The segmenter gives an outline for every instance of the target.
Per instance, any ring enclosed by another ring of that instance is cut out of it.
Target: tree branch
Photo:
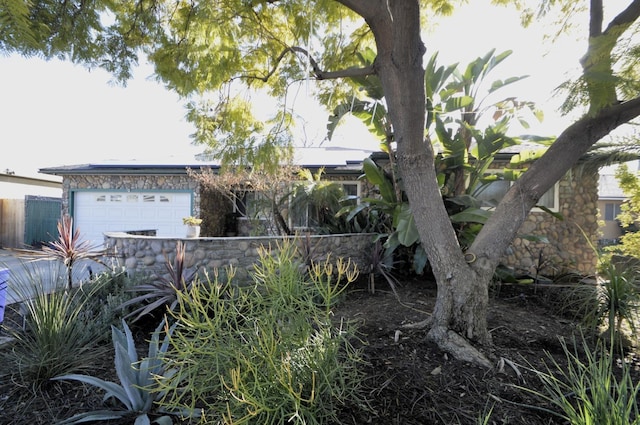
[[[309,53],[306,49],[296,46],[290,46],[292,47],[285,48],[276,59],[275,63],[271,70],[263,77],[245,75],[235,78],[255,78],[266,82],[274,75],[277,70],[279,65],[285,56],[289,53],[297,54],[299,53],[304,54],[309,61],[313,70],[313,74],[316,80],[324,80],[353,77],[362,76],[375,74],[375,69],[373,65],[360,68],[351,68],[335,71],[326,71],[321,69],[316,61]]]
[[[491,216],[474,241],[469,251],[474,253],[479,260],[483,257],[489,260],[485,265],[480,261],[475,262],[482,267],[494,267],[513,238],[537,199],[557,181],[597,142],[617,128],[640,116],[640,96],[630,101],[619,103],[603,108],[594,116],[586,115],[568,127],[539,159],[535,161],[513,186]]]
[[[373,0],[335,0],[339,3],[343,5],[362,17],[366,20],[371,17],[373,12],[376,8],[372,6]],[[374,2],[378,4],[378,1]]]
[[[616,27],[621,26],[628,27],[640,17],[640,0],[635,0],[631,2],[627,8],[616,16],[610,23],[604,33],[605,34],[611,33],[613,31],[620,31],[615,29]]]

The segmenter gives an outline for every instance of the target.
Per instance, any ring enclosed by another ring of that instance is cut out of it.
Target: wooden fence
[[[0,199],[0,247],[11,247],[13,248],[24,247],[25,211],[25,199]]]

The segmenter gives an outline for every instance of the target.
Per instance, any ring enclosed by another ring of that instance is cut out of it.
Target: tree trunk
[[[585,117],[566,129],[544,155],[513,185],[467,251],[462,251],[444,205],[436,177],[433,148],[430,141],[425,139],[425,94],[423,58],[425,49],[420,37],[420,5],[418,0],[389,1],[355,0],[339,0],[365,18],[375,37],[378,53],[374,66],[382,84],[397,145],[397,165],[404,189],[408,197],[421,241],[429,259],[438,287],[436,303],[430,323],[428,337],[442,349],[456,358],[491,368],[492,364],[471,342],[481,347],[491,343],[491,336],[487,329],[488,288],[497,265],[531,209],[545,192],[568,171],[593,144],[619,126],[640,115],[640,98],[606,107],[598,112]]]
[[[433,314],[432,328],[428,336],[444,350],[461,359],[490,367],[491,363],[477,350],[470,345],[465,338],[487,345],[491,340],[486,321],[488,301],[488,280],[484,274],[478,274],[466,262],[442,199],[434,165],[434,152],[431,142],[425,139],[425,95],[423,59],[425,48],[420,38],[419,1],[411,1],[377,2],[378,6],[383,6],[388,9],[385,13],[372,13],[369,22],[375,36],[378,50],[375,67],[383,87],[397,145],[398,168],[404,189],[408,196],[414,218],[438,285],[436,307]]]

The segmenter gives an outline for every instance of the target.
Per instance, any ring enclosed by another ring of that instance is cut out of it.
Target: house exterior
[[[618,243],[618,238],[623,235],[623,230],[617,218],[621,211],[621,206],[627,198],[620,187],[616,178],[615,173],[619,165],[612,165],[601,168],[599,176],[599,197],[598,204],[600,224],[600,229],[599,246],[605,246]],[[637,172],[640,168],[640,161],[632,161],[626,164],[631,172]]]
[[[202,190],[197,182],[188,176],[187,170],[216,169],[218,164],[194,161],[190,164],[148,164],[137,162],[120,162],[58,167],[41,169],[41,173],[59,176],[63,179],[62,211],[74,217],[74,223],[84,237],[97,245],[102,245],[106,232],[127,232],[131,234],[152,235],[162,238],[184,238],[187,230],[181,219],[190,215],[199,216],[201,212]],[[563,217],[558,218],[541,209],[535,209],[530,212],[508,251],[504,253],[503,264],[514,269],[515,273],[555,275],[570,271],[591,275],[595,270],[597,256],[591,247],[598,241],[598,173],[591,174],[572,170],[544,196],[545,207]],[[340,148],[304,148],[297,151],[295,164],[313,171],[324,168],[326,178],[341,181],[359,196],[367,195],[358,178],[362,173],[362,160],[373,152]],[[505,154],[496,159],[496,168],[504,166],[512,154]],[[496,199],[502,189],[497,188]]]
[[[513,269],[518,274],[524,274],[535,277],[541,275],[550,277],[573,272],[585,275],[594,275],[597,263],[597,253],[593,248],[597,243],[599,233],[598,212],[598,172],[578,165],[572,169],[538,200],[538,207],[534,207],[529,213],[503,258],[502,264]],[[506,151],[497,155],[491,169],[501,169],[508,167],[514,156],[526,150],[527,146],[513,146],[511,151]],[[511,183],[502,180],[496,186],[484,191],[481,198],[493,197],[494,201],[500,199]]]
[[[199,216],[201,212],[202,189],[198,183],[188,175],[187,169],[195,171],[208,169],[219,170],[219,163],[194,161],[188,164],[158,163],[149,164],[137,161],[127,162],[110,162],[48,168],[40,169],[41,173],[59,176],[63,178],[62,212],[73,217],[74,224],[86,240],[97,246],[102,245],[105,232],[124,232],[162,237],[184,237],[187,232],[182,217]],[[372,152],[339,148],[306,148],[296,151],[295,163],[301,167],[316,171],[323,167],[326,177],[356,186],[356,192],[360,184],[358,178],[362,171],[361,161]]]

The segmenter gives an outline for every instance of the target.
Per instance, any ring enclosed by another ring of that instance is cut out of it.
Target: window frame
[[[560,204],[559,193],[560,186],[558,181],[542,196],[544,196],[551,190],[553,189],[553,206],[551,207],[542,204],[542,206],[553,212],[557,212],[561,209],[559,208]],[[516,181],[510,180],[502,180],[497,180],[493,182],[488,183],[489,185],[498,182],[505,182],[509,183],[508,191],[515,182]],[[544,212],[544,210],[538,206],[534,206],[531,210],[531,212]],[[495,206],[482,206],[481,209],[490,209],[495,208]],[[502,200],[503,194],[501,198],[496,200],[498,203]],[[496,174],[500,174],[500,171],[496,169]],[[488,171],[491,172],[491,170]]]
[[[310,205],[307,205],[304,215],[305,221],[304,219],[305,225],[303,226],[294,225],[297,220],[294,217],[293,211],[290,207],[291,203],[291,199],[289,202],[289,213],[287,219],[288,224],[292,230],[303,230],[311,228],[309,223],[310,211],[309,209]],[[360,204],[362,195],[362,182],[358,180],[332,180],[328,179],[327,181],[338,184],[342,187],[344,192],[344,185],[355,185],[356,189],[356,205]]]

